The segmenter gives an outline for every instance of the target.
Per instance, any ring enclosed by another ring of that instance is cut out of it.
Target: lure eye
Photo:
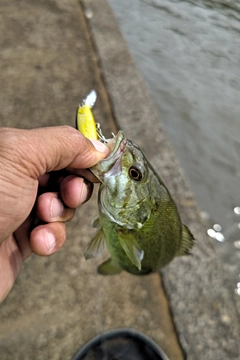
[[[129,170],[129,175],[131,179],[135,181],[139,181],[142,180],[143,176],[143,173],[139,167],[135,165],[136,166],[131,166]]]

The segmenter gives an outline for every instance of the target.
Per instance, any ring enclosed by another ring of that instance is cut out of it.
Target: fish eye
[[[131,179],[135,181],[139,181],[142,180],[143,176],[143,173],[139,166],[135,165],[129,168],[129,175]]]

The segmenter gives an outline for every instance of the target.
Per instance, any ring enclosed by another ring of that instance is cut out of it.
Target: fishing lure
[[[98,140],[97,124],[96,123],[91,109],[94,105],[96,101],[97,97],[96,91],[92,90],[86,97],[78,107],[76,117],[76,128],[86,137],[93,140]]]

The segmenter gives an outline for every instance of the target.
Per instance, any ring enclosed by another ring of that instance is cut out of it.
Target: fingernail
[[[108,147],[104,144],[97,140],[90,140],[97,151],[104,153],[109,154],[110,151]]]
[[[54,235],[51,233],[47,231],[46,231],[45,235],[46,243],[48,248],[49,254],[52,251],[56,244],[56,240]]]
[[[52,219],[56,218],[56,217],[60,216],[64,209],[64,207],[62,203],[59,199],[55,198],[52,198],[50,208],[50,214]]]

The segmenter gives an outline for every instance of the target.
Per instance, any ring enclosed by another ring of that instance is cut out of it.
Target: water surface
[[[177,154],[201,209],[209,215],[211,224],[217,223],[221,224],[223,237],[219,234],[214,241],[222,257],[233,282],[233,286],[240,295],[240,225],[240,215],[232,210],[240,204],[240,164],[239,160],[240,148],[240,4],[238,0],[215,0],[210,1],[198,0],[181,1],[167,0],[109,0],[137,65],[147,85],[167,134]]]

